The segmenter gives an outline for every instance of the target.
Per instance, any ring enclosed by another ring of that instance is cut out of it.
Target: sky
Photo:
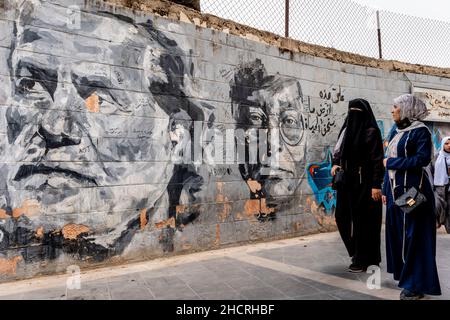
[[[387,10],[406,14],[415,16],[440,20],[450,22],[450,0],[431,0],[421,1],[413,0],[415,1],[401,0],[352,0],[355,2],[359,3],[363,5],[381,9],[382,10]]]

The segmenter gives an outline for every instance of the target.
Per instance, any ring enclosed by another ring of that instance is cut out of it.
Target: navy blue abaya
[[[431,185],[425,173],[423,173],[422,192],[428,200],[407,215],[394,203],[388,172],[389,169],[396,170],[396,185],[394,194],[396,199],[408,189],[413,186],[419,189],[423,168],[431,162],[432,148],[431,135],[427,128],[422,127],[405,132],[398,144],[397,148],[398,156],[394,158],[388,158],[383,189],[383,193],[387,198],[386,223],[386,236],[387,272],[393,273],[394,279],[399,281],[398,287],[415,292],[432,295],[440,295],[441,293],[436,263],[436,221],[434,197]],[[396,135],[398,131],[393,131],[390,140]]]

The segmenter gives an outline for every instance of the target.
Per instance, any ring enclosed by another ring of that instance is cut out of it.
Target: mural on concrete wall
[[[330,186],[330,154],[325,147],[325,158],[313,156],[306,162],[308,140],[318,136],[328,139],[338,127],[335,106],[345,100],[341,86],[326,86],[319,94],[320,104],[303,95],[301,83],[297,79],[268,74],[262,62],[258,59],[236,66],[229,87],[234,134],[232,143],[239,152],[233,164],[210,165],[206,155],[200,163],[173,160],[190,155],[194,148],[197,123],[201,124],[203,139],[207,130],[220,125],[215,117],[216,105],[195,99],[195,66],[190,56],[170,34],[156,29],[151,20],[139,24],[127,17],[103,12],[82,16],[86,20],[75,32],[66,25],[66,8],[39,1],[25,1],[17,9],[7,61],[10,82],[1,115],[5,124],[5,133],[2,137],[2,160],[0,164],[0,270],[16,273],[16,264],[53,260],[65,254],[77,259],[100,261],[123,254],[137,236],[147,231],[157,232],[157,245],[162,253],[175,251],[176,237],[192,225],[214,226],[216,238],[214,245],[220,244],[220,227],[215,221],[254,219],[257,223],[235,234],[234,242],[247,233],[257,237],[260,230],[269,230],[282,214],[300,214],[301,193],[314,194],[318,204],[330,215],[336,205]],[[240,210],[232,198],[239,192],[245,201]],[[199,148],[203,151],[219,151],[209,142]],[[219,213],[207,201],[224,206]],[[229,187],[217,178],[229,176]],[[283,228],[289,227],[286,219],[278,224]],[[311,188],[305,191],[302,186],[305,181]],[[218,192],[211,201],[213,190]]]
[[[331,150],[327,147],[326,153],[326,157],[325,161],[309,163],[307,169],[308,181],[316,198],[317,202],[319,206],[323,206],[324,210],[328,213],[332,213],[334,208],[336,207],[336,203],[335,192],[332,188],[332,178],[331,174],[332,162],[332,155]]]
[[[441,141],[443,136],[445,136],[446,135],[441,135],[441,133],[437,126],[433,125],[430,125],[430,130],[432,133],[432,139],[435,152],[439,152],[441,145]]]
[[[1,170],[1,250],[23,247],[22,258],[28,262],[41,259],[55,258],[62,252],[75,254],[81,258],[89,257],[98,260],[122,253],[136,232],[157,216],[163,231],[187,224],[195,218],[195,214],[176,216],[173,208],[177,205],[183,191],[192,197],[202,180],[189,165],[179,165],[168,162],[177,140],[176,125],[189,125],[189,121],[203,121],[202,106],[191,103],[185,94],[186,80],[189,69],[176,42],[155,29],[150,21],[142,24],[133,24],[124,17],[100,17],[80,25],[80,33],[97,34],[112,30],[110,42],[66,33],[64,7],[61,12],[45,3],[26,1],[18,10],[8,64],[12,81],[5,114],[7,126],[6,147]],[[170,250],[170,239],[161,236],[163,248]]]
[[[441,141],[443,137],[450,135],[450,130],[449,126],[445,123],[433,122],[426,122],[426,124],[430,130],[432,134],[432,140],[434,148],[435,155],[436,157],[439,152],[441,147]]]
[[[344,101],[345,98],[341,86],[331,85],[329,87],[319,91],[320,103],[318,106],[312,105],[308,101],[307,114],[307,127],[311,134],[316,134],[325,137],[328,135],[333,133],[333,129],[337,127],[335,110],[338,104]]]
[[[251,198],[260,200],[262,209],[259,216],[260,220],[273,219],[276,213],[276,207],[282,202],[291,201],[304,176],[305,168],[305,126],[304,111],[302,102],[303,96],[300,83],[294,79],[286,79],[276,76],[268,76],[263,65],[260,60],[256,61],[242,65],[238,68],[230,85],[231,89],[230,94],[232,102],[232,112],[236,122],[236,127],[243,130],[243,140],[237,135],[237,144],[242,146],[245,151],[245,158],[239,165],[240,173],[249,186],[251,193]],[[258,148],[253,154],[250,149],[250,136],[259,135],[254,139],[259,147],[267,144],[267,148]]]
[[[337,111],[341,104],[345,102],[345,97],[343,88],[339,85],[333,84],[319,91],[320,101],[317,106],[308,101],[307,109],[307,115],[308,131],[312,135],[312,140],[316,140],[315,137],[322,137],[328,145],[334,143],[336,132],[339,128],[341,117],[338,116]],[[329,145],[327,146],[324,153],[325,155],[321,161],[315,161],[309,162],[306,169],[309,185],[311,187],[317,203],[316,205],[329,215],[333,213],[336,206],[335,191],[331,189],[332,179],[331,173],[332,161],[332,156]]]
[[[425,102],[430,113],[426,119],[427,121],[450,122],[450,91],[446,90],[440,90],[428,88],[414,87],[413,92],[414,94]]]

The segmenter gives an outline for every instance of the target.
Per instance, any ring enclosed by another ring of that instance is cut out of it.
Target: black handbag
[[[343,169],[342,168],[338,168],[335,173],[335,174],[332,179],[332,188],[333,190],[337,190],[343,188],[345,185],[345,173]]]
[[[409,188],[404,194],[397,199],[394,198],[395,202],[396,205],[405,213],[410,213],[415,210],[419,206],[427,201],[427,199],[424,194],[423,195],[420,191],[422,188],[423,176],[423,172],[422,170],[422,175],[419,187],[419,191],[414,187]]]

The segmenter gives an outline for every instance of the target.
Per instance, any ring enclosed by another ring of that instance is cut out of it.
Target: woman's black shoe
[[[361,273],[366,271],[367,269],[367,267],[360,265],[356,263],[352,263],[349,267],[348,270],[349,272],[356,273]]]
[[[400,294],[400,300],[418,300],[423,298],[425,296],[421,293],[418,293],[410,291],[411,290],[403,289]]]

